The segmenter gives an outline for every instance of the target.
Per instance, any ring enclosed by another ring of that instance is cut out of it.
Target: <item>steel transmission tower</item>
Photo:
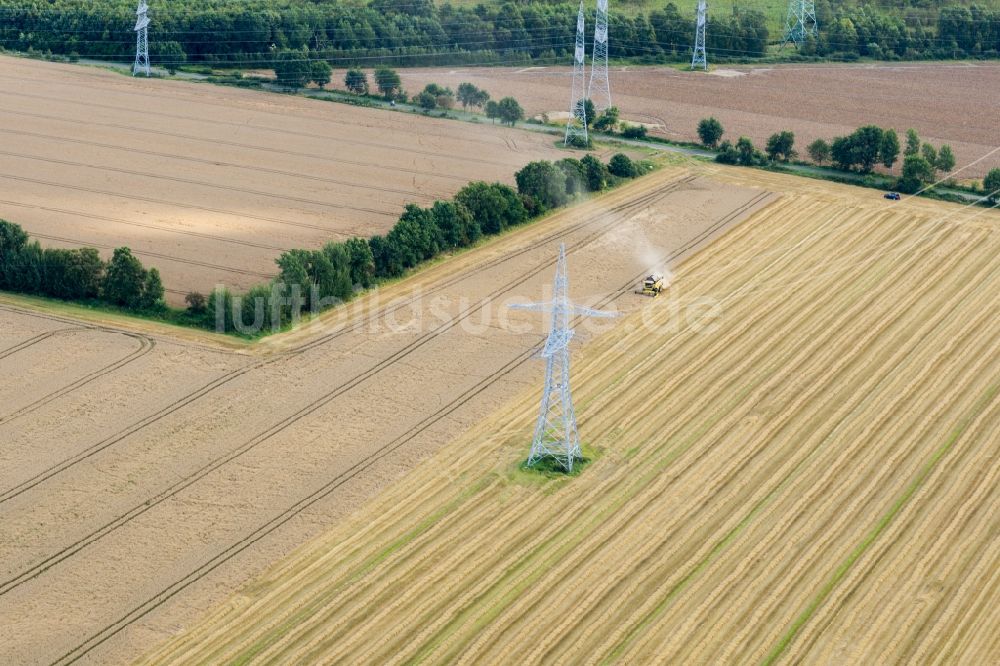
[[[585,62],[585,27],[584,0],[581,0],[577,23],[577,32],[575,50],[570,112],[570,117],[567,125],[564,145],[572,145],[578,137],[586,144],[588,139],[587,121],[584,100],[586,83]]]
[[[608,61],[609,55],[608,34],[608,0],[598,0],[597,5],[596,23],[592,61],[591,76],[588,89],[588,96],[593,102],[598,113],[605,111],[612,106]]]
[[[574,335],[570,322],[571,317],[582,316],[605,318],[617,317],[617,313],[594,310],[573,304],[570,300],[565,245],[560,245],[552,302],[509,306],[516,309],[551,313],[551,329],[540,355],[546,360],[545,384],[528,463],[530,465],[548,457],[562,464],[566,471],[571,472],[575,461],[581,459],[582,455],[570,385],[570,342]]]
[[[699,0],[697,11],[696,36],[692,65],[692,69],[696,69],[700,67],[706,71],[708,68],[706,46],[707,6],[707,0]]]
[[[148,40],[148,28],[150,21],[147,15],[148,7],[146,0],[140,0],[136,13],[137,19],[134,30],[137,36],[136,58],[133,68],[133,76],[143,71],[148,78],[150,75],[150,66]]]
[[[790,0],[783,45],[792,42],[799,46],[809,37],[816,37],[819,33],[814,0]]]

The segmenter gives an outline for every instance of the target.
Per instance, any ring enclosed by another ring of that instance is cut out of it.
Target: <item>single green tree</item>
[[[401,79],[398,73],[394,70],[388,67],[380,66],[375,71],[374,75],[376,86],[380,93],[384,96],[386,100],[393,100],[401,93],[402,87]]]
[[[607,187],[609,172],[606,166],[598,159],[592,155],[586,155],[581,161],[584,170],[587,189],[592,192],[599,192],[603,190]]]
[[[766,152],[771,161],[775,161],[779,159],[786,162],[795,157],[794,144],[795,138],[793,133],[789,131],[783,131],[773,135],[769,139],[766,146]]]
[[[499,101],[500,118],[502,122],[513,127],[516,123],[524,118],[524,110],[514,97],[506,97]]]
[[[582,101],[587,127],[592,127],[597,119],[597,113],[596,108],[591,99],[587,98]]]
[[[164,288],[162,282],[159,271],[155,268],[150,268],[147,273],[144,281],[140,305],[140,309],[145,310],[151,310],[158,309],[163,307]]]
[[[146,285],[147,273],[139,260],[132,254],[130,248],[123,247],[114,250],[113,256],[106,269],[102,292],[102,297],[107,301],[115,305],[129,309],[140,309],[144,304],[143,296]]]
[[[462,105],[463,109],[467,110],[469,106],[477,106],[477,102],[479,98],[479,89],[471,83],[466,82],[460,84],[457,89],[457,99]]]
[[[720,121],[713,117],[709,117],[701,120],[698,125],[697,130],[700,139],[703,145],[713,148],[717,146],[724,134],[724,129]]]
[[[559,207],[565,204],[568,200],[566,184],[566,174],[552,163],[547,161],[537,161],[528,164],[514,175],[520,195],[531,197],[540,207],[541,211]]]
[[[417,95],[412,100],[414,104],[427,111],[433,110],[437,105],[439,99],[431,93],[425,90]]]
[[[1000,199],[1000,168],[994,168],[988,173],[983,182],[983,189],[988,199],[992,203],[997,203]]]
[[[907,130],[906,137],[906,147],[904,152],[904,156],[910,156],[919,154],[921,147],[921,141],[918,134],[914,129],[911,128]]]
[[[884,131],[879,152],[879,159],[884,167],[891,170],[899,157],[901,147],[898,135],[894,129]]]
[[[363,239],[355,237],[348,240],[345,244],[348,254],[350,266],[350,275],[352,284],[365,289],[369,288],[374,282],[375,274],[375,264],[370,244]]]
[[[620,117],[620,113],[617,107],[612,106],[599,115],[593,124],[594,129],[601,132],[611,132],[617,127]]]
[[[181,44],[176,41],[167,41],[159,44],[157,50],[158,60],[171,76],[175,75],[180,67],[187,62],[187,56]]]
[[[808,146],[807,151],[811,159],[817,164],[821,165],[830,160],[831,152],[830,146],[824,139],[817,139]]]
[[[206,296],[199,292],[190,292],[185,297],[185,302],[187,305],[187,310],[194,315],[202,315],[208,311],[208,300]]]
[[[938,153],[932,144],[925,142],[921,147],[920,155],[933,167],[936,168],[938,157]]]
[[[432,206],[431,212],[437,225],[441,232],[443,244],[443,249],[449,249],[467,247],[476,242],[481,236],[481,230],[469,211],[464,205],[449,201],[438,201]]]
[[[751,166],[757,163],[757,151],[753,144],[751,139],[742,135],[736,145],[736,150],[738,154],[738,164],[745,166]]]
[[[730,141],[726,140],[721,143],[719,147],[719,151],[716,156],[715,161],[722,164],[734,165],[739,163],[739,159],[740,155],[735,146]]]
[[[646,138],[648,133],[647,127],[643,125],[629,125],[622,130],[622,136],[628,139],[641,140]]]
[[[345,76],[344,83],[347,90],[355,94],[361,95],[368,94],[369,90],[369,82],[366,73],[359,69],[354,68],[348,70]]]
[[[317,287],[321,299],[327,299],[322,305],[323,308],[348,301],[354,294],[349,252],[345,243],[327,243],[321,251],[313,252],[311,256],[310,276]],[[332,304],[328,299],[335,299]]]
[[[486,103],[485,108],[485,113],[487,117],[493,120],[495,125],[497,119],[501,118],[501,111],[499,103],[491,100]]]
[[[315,60],[310,63],[310,80],[318,86],[322,88],[330,83],[332,78],[332,69],[329,63],[324,60]]]
[[[850,137],[852,160],[854,164],[858,165],[862,173],[870,173],[879,161],[884,135],[884,129],[873,125],[868,125],[857,129]]]
[[[527,218],[527,213],[517,192],[503,184],[477,181],[466,186],[455,195],[455,201],[465,207],[470,213],[483,234],[496,234],[511,226],[523,223]]]
[[[472,99],[471,105],[478,108],[482,108],[489,102],[491,98],[490,94],[487,91],[479,89],[477,92],[473,100]]]
[[[956,159],[950,146],[946,144],[947,145],[942,145],[938,152],[935,164],[937,170],[949,175],[954,169],[956,165]]]
[[[311,67],[307,52],[303,50],[283,50],[278,53],[273,64],[277,82],[281,85],[288,88],[302,88],[311,78]]]
[[[855,155],[851,137],[835,137],[830,147],[830,155],[833,165],[839,170],[850,171],[855,164]]]
[[[566,193],[571,196],[585,191],[586,172],[581,161],[573,158],[565,158],[556,162],[556,167],[560,169],[564,174],[566,178]]]
[[[636,178],[639,174],[637,165],[626,155],[619,153],[613,156],[610,161],[608,167],[610,173],[616,177],[629,179]]]
[[[909,155],[904,160],[902,171],[902,176],[898,182],[896,188],[904,192],[911,193],[916,193],[927,183],[933,180],[934,176],[934,167],[923,155]]]

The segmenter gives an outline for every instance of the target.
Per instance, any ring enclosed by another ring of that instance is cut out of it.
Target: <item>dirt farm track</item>
[[[148,656],[147,663],[242,663],[791,664],[997,664],[1000,656],[1000,214],[913,202],[888,207],[866,192],[728,170],[715,176],[735,187],[757,186],[785,193],[679,269],[670,299],[711,298],[723,309],[711,328],[686,325],[667,299],[647,306],[586,347],[575,364],[577,413],[594,461],[578,478],[546,481],[518,470],[536,413],[536,386],[446,447],[349,522],[297,552],[196,625]]]
[[[95,246],[108,255],[115,246],[128,245],[146,264],[160,268],[171,303],[180,304],[188,291],[210,292],[217,283],[239,290],[265,281],[277,271],[273,260],[287,248],[314,248],[355,235],[367,237],[390,230],[407,203],[427,204],[449,197],[471,180],[513,182],[514,173],[532,159],[559,157],[550,137],[492,127],[421,118],[419,133],[413,130],[414,119],[405,115],[299,98],[178,81],[132,79],[106,70],[0,56],[0,218],[16,222],[47,246]]]

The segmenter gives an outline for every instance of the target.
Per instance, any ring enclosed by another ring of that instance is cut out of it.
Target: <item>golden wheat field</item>
[[[577,477],[547,478],[518,469],[530,439],[540,387],[530,389],[451,443],[347,522],[302,549],[199,623],[146,656],[149,663],[620,663],[749,664],[1000,663],[1000,214],[912,200],[893,207],[867,193],[774,175],[727,170],[715,176],[730,183],[761,185],[785,194],[680,267],[668,297],[652,301],[583,348],[574,361],[575,394],[582,438],[593,461]],[[691,302],[713,318],[692,319]]]

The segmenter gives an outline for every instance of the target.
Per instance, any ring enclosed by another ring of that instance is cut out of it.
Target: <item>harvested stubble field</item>
[[[574,267],[575,297],[631,310],[643,303],[630,293],[647,264],[648,243],[662,254],[684,255],[767,203],[769,195],[763,188],[725,185],[680,166],[670,167],[436,265],[323,316],[319,324],[251,346],[219,349],[201,332],[186,332],[181,339],[168,329],[140,322],[125,326],[100,314],[77,320],[70,309],[34,311],[26,299],[0,297],[0,376],[18,378],[0,387],[0,664],[125,663],[181,630],[295,548],[335,526],[424,459],[537,381],[541,370],[531,356],[542,335],[539,325],[515,331],[504,326],[502,302],[536,300],[549,282],[559,243],[566,243]]]
[[[804,156],[806,146],[815,139],[846,135],[865,123],[895,128],[901,133],[912,126],[927,142],[952,144],[960,167],[980,158],[1000,144],[1000,115],[996,92],[1000,87],[1000,64],[987,62],[971,64],[941,63],[861,65],[778,65],[771,67],[737,67],[713,69],[710,75],[661,67],[614,67],[610,75],[614,99],[624,118],[649,125],[654,135],[681,141],[698,141],[696,127],[699,120],[714,114],[723,124],[731,141],[744,134],[762,147],[771,134],[784,130],[795,131],[798,151]],[[569,110],[569,69],[559,67],[420,69],[402,71],[405,88],[415,92],[431,81],[454,87],[465,80],[486,89],[496,98],[510,94],[518,98],[528,114],[564,114]],[[1000,167],[1000,152],[959,174],[959,178],[981,178],[991,167]]]
[[[762,186],[785,194],[682,266],[668,297],[651,303],[585,348],[575,362],[576,394],[581,433],[595,460],[576,479],[546,480],[518,470],[536,415],[537,385],[457,439],[345,524],[284,561],[200,623],[148,656],[148,663],[678,663],[983,664],[1000,662],[1000,316],[1000,214],[917,201],[887,206],[866,192],[726,169],[716,177],[737,186]],[[697,331],[672,304],[703,298],[721,304],[723,314],[707,330]]]
[[[277,271],[273,260],[285,249],[319,247],[328,241],[387,232],[408,203],[426,204],[449,197],[471,180],[512,182],[515,171],[531,160],[559,158],[551,138],[496,127],[422,118],[289,96],[178,81],[134,79],[104,70],[3,56],[0,61],[0,217],[18,223],[47,247],[93,245],[109,255],[112,248],[127,245],[147,264],[160,268],[171,304],[180,304],[188,291],[210,292],[218,283],[240,290],[266,280]]]

